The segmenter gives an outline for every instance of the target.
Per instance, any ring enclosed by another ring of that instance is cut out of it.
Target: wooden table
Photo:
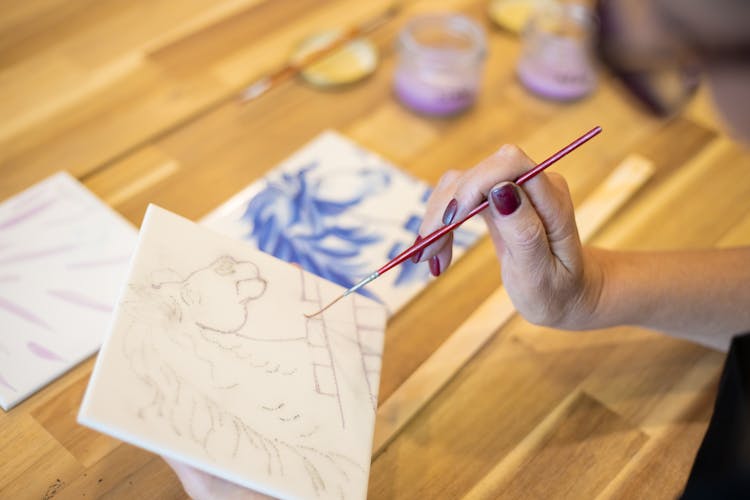
[[[196,220],[326,128],[336,129],[428,182],[435,182],[447,168],[468,168],[504,143],[517,143],[538,160],[594,124],[602,125],[606,133],[554,168],[567,177],[576,203],[581,203],[621,161],[636,153],[652,161],[657,173],[592,238],[597,245],[631,249],[714,247],[750,243],[750,155],[721,132],[705,94],[699,94],[683,115],[662,122],[637,111],[605,76],[594,96],[573,104],[549,103],[527,94],[513,75],[520,40],[489,25],[483,0],[412,0],[398,17],[372,35],[383,56],[377,72],[365,82],[340,91],[320,91],[293,80],[244,107],[236,102],[237,92],[256,77],[280,65],[296,41],[315,30],[358,23],[385,8],[387,1],[301,0],[112,0],[106,1],[30,0],[5,3],[0,23],[0,198],[5,198],[60,169],[66,169],[137,226],[149,201]],[[566,332],[533,326],[516,316],[492,334],[487,343],[373,460],[369,490],[371,498],[453,498],[465,496],[550,498],[633,497],[671,498],[680,492],[710,416],[724,354],[656,333],[627,327],[593,332]],[[93,364],[91,358],[0,418],[0,498],[184,498],[179,482],[160,458],[77,425],[76,413]],[[419,11],[459,9],[479,19],[488,32],[490,52],[480,100],[471,111],[452,119],[425,119],[403,109],[393,98],[390,85],[395,62],[394,37],[407,18]],[[501,283],[490,241],[483,241],[389,322],[379,400],[386,401]]]

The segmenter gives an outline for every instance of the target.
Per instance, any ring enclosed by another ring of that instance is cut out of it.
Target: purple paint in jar
[[[591,34],[593,30],[593,16],[587,7],[577,4],[553,4],[539,10],[530,20],[524,30],[522,55],[517,65],[517,75],[524,86],[534,93],[546,98],[561,101],[567,101],[581,98],[592,92],[596,86],[596,78],[591,51]]]
[[[470,107],[475,101],[480,86],[481,76],[486,50],[486,43],[483,31],[475,22],[464,16],[455,14],[432,14],[415,18],[407,24],[400,34],[398,39],[399,59],[394,78],[394,91],[402,103],[414,110],[427,115],[442,116],[456,114]]]

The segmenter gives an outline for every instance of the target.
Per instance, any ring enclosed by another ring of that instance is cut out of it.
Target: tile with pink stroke
[[[66,172],[59,172],[0,204],[0,405],[6,411],[97,351],[105,332],[137,238],[136,229]]]
[[[346,289],[266,253],[241,240],[222,235],[151,204],[146,213],[129,272],[77,418],[80,423],[147,450],[184,463],[234,483],[279,498],[362,499],[366,497],[386,318],[385,306],[359,294],[351,294],[318,316],[307,317]]]

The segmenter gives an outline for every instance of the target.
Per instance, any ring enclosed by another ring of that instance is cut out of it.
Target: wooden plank
[[[437,279],[432,281],[427,288],[409,303],[408,308],[390,318],[386,335],[382,365],[379,399],[381,403],[390,397],[435,350],[460,327],[465,318],[472,314],[482,302],[496,290],[500,283],[500,266],[490,239],[485,237]],[[436,304],[440,304],[440,314],[435,314]]]
[[[521,470],[525,462],[529,460],[533,450],[539,448],[558,424],[569,414],[574,404],[581,396],[580,391],[573,391],[552,410],[546,416],[536,427],[497,464],[466,494],[463,498],[496,498],[497,483],[501,482],[505,476]]]
[[[482,350],[403,429],[395,440],[372,462],[369,497],[375,499],[458,498],[466,492],[508,454],[554,410],[589,372],[600,363],[610,348],[600,348],[562,353],[537,353],[515,339],[515,335],[526,326],[523,321],[512,321],[502,329],[502,335],[494,335]]]
[[[0,448],[0,462],[2,469],[0,476],[0,498],[41,498],[51,489],[56,489],[56,485],[69,482],[83,472],[84,468],[54,437],[49,434],[29,415],[22,413],[16,413],[0,422],[0,434],[2,441]]]
[[[166,464],[158,457],[151,453],[127,444],[120,444],[111,452],[89,467],[72,481],[68,481],[55,497],[56,500],[90,498],[145,498],[153,496],[144,493],[143,488],[151,488],[156,492],[167,487],[171,487],[171,497],[176,498],[178,494],[184,495],[175,475],[170,473],[166,469]],[[155,470],[162,471],[161,477],[144,484],[134,485],[133,476],[142,475],[139,471],[148,466],[156,466]],[[112,495],[113,491],[127,492],[130,488],[137,489],[143,496]],[[155,495],[154,498],[164,498]]]
[[[504,288],[500,288],[487,299],[480,306],[441,347],[437,350],[378,408],[373,447],[373,456],[377,456],[397,434],[455,374],[516,311]],[[580,234],[582,240],[587,241],[606,220],[646,182],[652,173],[649,163],[641,158],[627,158],[612,174],[579,208],[590,220],[579,220],[582,230]]]
[[[5,47],[0,46],[0,94],[14,97],[4,101],[0,109],[3,125],[0,129],[0,141],[7,140],[21,132],[53,118],[58,114],[66,112],[87,99],[89,95],[110,85],[134,69],[149,51],[226,16],[230,16],[257,0],[236,0],[215,2],[204,0],[186,0],[178,3],[139,1],[119,1],[104,2],[69,2],[69,6],[52,8],[43,16],[38,13],[26,22],[19,18],[12,28],[8,27],[3,40]],[[147,18],[148,22],[132,22],[139,18]]]
[[[77,419],[78,409],[90,376],[87,372],[74,383],[58,393],[57,397],[33,409],[29,414],[79,462],[85,467],[91,466],[119,446],[119,441],[107,435],[92,431],[78,424]]]
[[[673,422],[680,419],[689,409],[692,403],[706,393],[713,392],[724,360],[723,354],[692,343],[658,334],[654,334],[650,337],[626,344],[622,344],[594,371],[581,384],[582,389],[640,428],[645,433],[651,436],[658,436]],[[638,354],[645,351],[649,352],[648,358]]]
[[[711,391],[705,393],[693,402],[692,408],[676,421],[670,423],[668,429],[657,437],[651,438],[623,468],[620,472],[596,498],[601,500],[610,499],[629,499],[643,496],[646,491],[651,498],[678,498],[683,490],[697,450],[702,440],[713,409],[715,393]]]
[[[121,499],[145,499],[152,498],[162,500],[180,499],[187,500],[192,500],[183,489],[182,485],[170,467],[160,456],[143,454],[151,459],[118,481],[110,481],[106,494],[106,498]],[[220,499],[223,495],[215,494],[215,498]],[[255,498],[248,496],[248,500],[255,500]]]
[[[423,150],[438,141],[441,131],[446,128],[446,124],[424,120],[423,118],[411,112],[398,102],[386,102],[369,114],[351,124],[347,131],[348,135],[364,147],[376,151],[382,156],[397,165],[405,164]],[[394,127],[392,123],[399,123],[400,127]]]
[[[743,219],[735,208],[738,199],[750,199],[750,159],[740,146],[726,138],[718,138],[692,157],[685,158],[671,177],[657,190],[646,192],[631,206],[632,210],[614,227],[606,228],[596,239],[597,245],[627,249],[646,249],[705,248],[708,242],[715,242],[728,230]],[[658,230],[654,231],[653,220],[663,221]],[[694,199],[686,203],[685,193],[693,193]],[[649,242],[648,247],[644,245],[645,240]]]
[[[225,91],[208,75],[200,75],[192,79],[175,79],[151,62],[143,61],[136,69],[99,91],[86,95],[85,103],[46,122],[44,127],[37,127],[5,143],[0,158],[0,198],[37,181],[55,171],[64,169],[79,177],[87,175],[119,155],[124,155],[180,120],[188,119],[197,109],[210,105]]]
[[[723,235],[717,245],[718,247],[725,248],[739,246],[745,246],[750,245],[750,212],[743,218],[729,229],[726,234]]]
[[[557,407],[518,445],[463,497],[467,499],[524,498],[591,498],[604,490],[625,464],[642,448],[649,439],[631,424],[585,393],[574,391]]]

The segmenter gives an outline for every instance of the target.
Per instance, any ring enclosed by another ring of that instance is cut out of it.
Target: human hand
[[[507,180],[516,178],[533,167],[534,163],[517,146],[505,145],[497,152],[466,172],[450,171],[443,176],[428,201],[427,210],[420,229],[420,235],[426,235],[446,224],[459,220],[486,199],[490,198],[490,207],[482,213],[501,264],[503,283],[518,311],[528,320],[536,324],[572,329],[583,329],[589,325],[596,309],[602,287],[603,273],[594,253],[582,247],[575,222],[572,200],[565,180],[556,173],[541,173],[524,184],[523,189]],[[452,254],[452,235],[446,235],[418,255],[417,261],[428,260],[432,274],[437,276],[449,266]]]
[[[247,489],[184,464],[170,459],[164,458],[165,462],[171,467],[181,482],[183,487],[190,498],[197,500],[264,500],[273,498],[257,492]]]

